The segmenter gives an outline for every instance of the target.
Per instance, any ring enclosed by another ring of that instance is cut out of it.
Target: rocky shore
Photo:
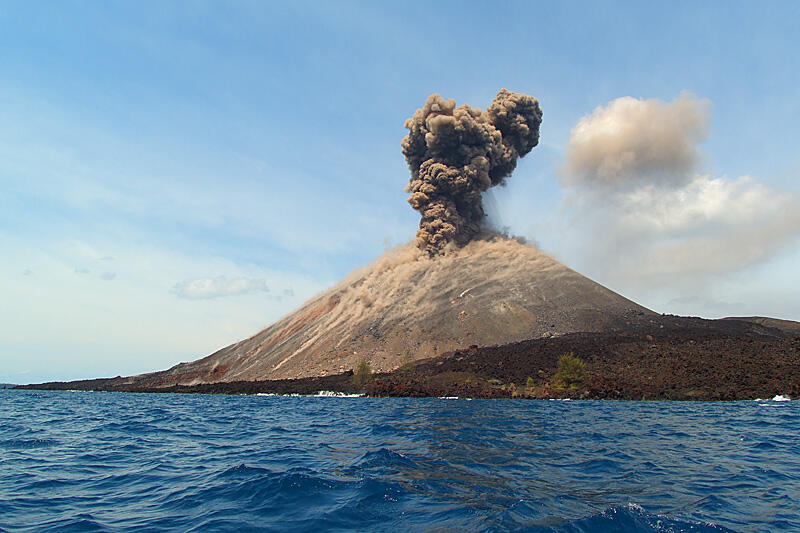
[[[460,350],[448,357],[424,362],[408,369],[379,377],[368,389],[373,395],[611,399],[640,400],[741,400],[772,397],[777,393],[800,398],[800,335],[739,321],[712,321],[680,317],[664,317],[644,326],[623,332],[603,333],[577,333],[555,338],[531,340],[502,346]],[[585,362],[585,377],[581,383],[565,388],[556,378],[558,356],[565,353],[572,353]]]
[[[601,333],[578,333],[489,347],[474,346],[429,359],[407,364],[391,372],[374,374],[364,387],[354,384],[352,370],[332,376],[261,381],[239,381],[163,387],[131,387],[118,378],[27,385],[20,388],[47,390],[64,389],[141,392],[248,394],[263,393],[286,394],[314,394],[322,390],[346,393],[363,392],[371,396],[423,397],[428,396],[453,396],[479,398],[552,398],[646,400],[745,400],[771,397],[779,393],[794,398],[800,397],[800,333],[795,322],[764,323],[751,319],[710,320],[672,316],[659,316],[623,330]],[[558,356],[569,352],[585,362],[585,374],[581,381],[566,388],[556,377]]]

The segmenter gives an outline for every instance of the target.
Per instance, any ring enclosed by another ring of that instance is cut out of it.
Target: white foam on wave
[[[341,392],[322,390],[314,394],[306,395],[295,393],[286,394],[266,393],[256,393],[255,396],[284,397],[299,397],[303,396],[310,397],[329,397],[348,398],[363,397],[365,394],[349,394]]]
[[[363,397],[365,394],[349,394],[341,392],[324,390],[320,390],[313,397],[333,397],[348,398]]]
[[[792,401],[791,397],[784,395],[779,394],[774,396],[774,397],[770,399],[766,399],[758,398],[753,401],[759,402],[763,402],[772,401],[781,402]]]

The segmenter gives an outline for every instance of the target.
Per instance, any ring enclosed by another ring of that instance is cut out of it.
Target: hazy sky
[[[540,145],[522,161],[506,187],[493,189],[485,202],[495,225],[527,237],[572,268],[655,311],[711,317],[758,314],[800,320],[800,138],[796,132],[800,116],[800,3],[796,2],[410,2],[19,2],[0,3],[0,383],[137,374],[197,358],[254,333],[390,246],[412,240],[419,220],[402,191],[410,176],[400,149],[404,123],[432,92],[484,109],[501,87],[537,96],[543,110]]]

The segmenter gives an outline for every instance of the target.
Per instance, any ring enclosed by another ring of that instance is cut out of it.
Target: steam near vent
[[[481,194],[490,187],[502,183],[515,169],[517,160],[531,151],[538,143],[542,113],[538,102],[534,97],[501,89],[486,111],[466,105],[456,106],[454,99],[446,100],[437,93],[429,96],[423,108],[417,110],[405,124],[410,133],[402,140],[402,150],[411,171],[411,179],[405,190],[411,194],[408,203],[421,214],[420,228],[417,233],[417,246],[431,256],[439,255],[449,242],[462,246],[479,234],[484,216]]]

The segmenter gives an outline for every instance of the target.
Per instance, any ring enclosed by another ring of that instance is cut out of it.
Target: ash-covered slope
[[[494,345],[577,331],[604,331],[618,329],[652,312],[586,278],[532,246],[500,236],[488,236],[431,259],[412,244],[389,251],[369,265],[348,275],[343,281],[255,335],[200,360],[178,365],[166,371],[127,378],[130,384],[153,386],[225,381],[274,379],[326,375],[353,368],[365,357],[376,371],[387,371],[413,359],[425,358],[472,345]]]

